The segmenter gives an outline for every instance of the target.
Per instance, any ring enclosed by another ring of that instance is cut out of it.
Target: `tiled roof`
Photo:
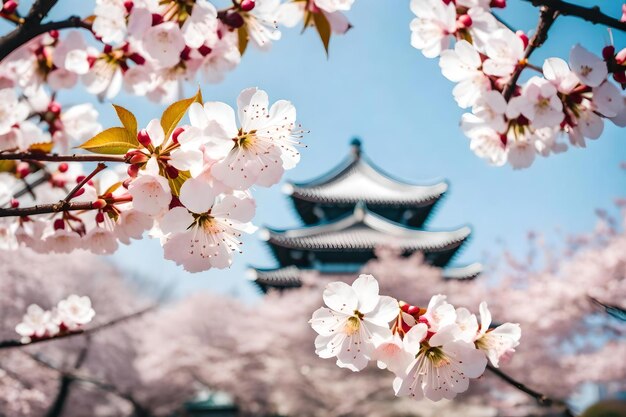
[[[369,211],[363,205],[358,204],[353,213],[341,219],[321,225],[289,230],[278,230],[266,229],[262,236],[271,244],[291,248],[326,250],[354,250],[369,249],[384,245],[390,245],[407,251],[424,250],[434,251],[445,250],[458,246],[469,236],[471,231],[469,227],[462,227],[456,230],[446,231],[427,231],[410,228],[388,220]]]

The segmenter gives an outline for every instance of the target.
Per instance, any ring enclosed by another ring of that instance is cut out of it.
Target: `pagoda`
[[[449,263],[471,234],[471,229],[466,226],[453,230],[438,231],[426,230],[425,224],[434,208],[448,190],[448,184],[444,181],[429,185],[418,185],[406,183],[393,178],[374,165],[363,152],[360,139],[352,139],[349,156],[327,174],[311,181],[300,183],[287,183],[284,189],[304,225],[299,228],[286,230],[267,228],[260,232],[280,267],[268,269],[253,268],[251,277],[262,292],[272,289],[282,290],[301,286],[304,275],[309,271],[317,271],[330,278],[335,278],[359,272],[364,264],[375,257],[375,248],[382,246],[394,247],[405,257],[418,251],[423,253],[425,261],[434,266],[442,268],[444,279],[472,279],[480,274],[482,266],[476,263],[462,267],[448,267]]]

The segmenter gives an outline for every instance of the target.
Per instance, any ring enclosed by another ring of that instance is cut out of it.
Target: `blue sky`
[[[349,140],[354,136],[362,137],[365,152],[381,167],[397,177],[410,182],[428,182],[445,178],[451,183],[450,192],[427,223],[434,228],[447,228],[468,224],[474,228],[472,239],[455,261],[465,263],[483,260],[486,252],[497,252],[502,240],[515,252],[523,251],[528,230],[543,231],[548,237],[557,235],[557,229],[569,232],[586,231],[594,226],[596,208],[612,208],[612,200],[626,191],[626,176],[619,166],[626,156],[625,133],[608,122],[600,139],[590,143],[588,149],[571,149],[565,154],[539,160],[529,169],[521,171],[490,167],[469,150],[467,140],[457,127],[461,112],[450,95],[453,85],[441,75],[437,61],[425,58],[409,44],[411,14],[407,1],[358,1],[348,15],[354,27],[347,35],[331,39],[330,58],[326,59],[321,43],[312,30],[300,36],[299,29],[283,31],[283,38],[267,53],[249,49],[238,68],[219,85],[201,85],[205,100],[220,100],[233,105],[239,90],[255,85],[268,91],[271,100],[289,99],[297,106],[300,122],[312,132],[304,139],[309,147],[303,150],[301,165],[286,174],[286,179],[301,181],[320,175],[335,165],[347,154]],[[237,257],[231,269],[189,274],[163,258],[158,241],[144,240],[123,248],[110,259],[125,269],[156,283],[174,279],[180,293],[206,288],[253,298],[256,291],[246,280],[244,272],[248,265],[271,267],[275,264],[262,242],[253,236],[245,239],[245,253]],[[597,54],[608,41],[607,29],[564,16],[556,22],[545,45],[530,61],[540,65],[546,56],[567,57],[571,46],[578,41]],[[255,189],[258,206],[255,224],[277,227],[298,226],[298,221],[279,185],[269,189]],[[509,6],[502,16],[517,29],[529,30],[535,27],[538,11],[523,0],[508,0]],[[136,112],[142,123],[160,115],[163,106],[121,93],[114,101]],[[77,12],[77,2],[61,1],[54,16]],[[60,95],[65,102],[80,102],[88,97],[80,89]],[[103,125],[117,124],[109,104],[101,105]],[[622,1],[600,1],[607,13],[618,15]],[[616,47],[626,46],[626,35],[615,34]],[[88,1],[79,5],[87,10]],[[593,1],[579,1],[589,6]]]

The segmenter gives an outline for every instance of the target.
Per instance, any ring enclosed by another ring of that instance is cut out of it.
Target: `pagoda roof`
[[[249,277],[254,283],[263,293],[267,293],[271,289],[277,289],[281,290],[301,287],[303,282],[302,277],[303,273],[311,271],[311,269],[302,269],[295,266],[287,266],[289,267],[268,269],[258,268],[251,268],[249,271]],[[459,280],[457,281],[471,280],[477,277],[483,270],[482,264],[478,263],[474,263],[466,266],[454,267],[450,267],[443,269],[443,278],[449,280]],[[339,271],[335,272],[326,272],[320,274],[333,278],[346,275],[346,271]],[[356,276],[357,270],[351,275]]]
[[[448,183],[443,181],[430,185],[421,185],[411,184],[392,177],[373,164],[362,152],[360,140],[356,139],[352,141],[353,150],[349,156],[327,174],[307,182],[293,182],[285,184],[283,190],[294,199],[300,199],[313,202],[342,203],[348,203],[355,204],[362,201],[370,205],[418,206],[434,204],[448,189]]]
[[[266,228],[263,237],[269,244],[283,247],[308,250],[329,251],[342,250],[346,251],[371,249],[381,245],[391,245],[406,251],[414,251],[419,250],[433,252],[448,250],[459,246],[471,234],[471,229],[465,226],[455,230],[443,231],[427,231],[411,228],[394,222],[370,212],[364,204],[357,204],[352,213],[340,219],[324,224],[288,230],[282,230]]]

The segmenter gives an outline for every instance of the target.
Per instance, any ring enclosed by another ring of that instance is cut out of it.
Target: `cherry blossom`
[[[73,294],[63,300],[59,301],[57,308],[57,320],[66,328],[70,330],[75,330],[86,324],[90,323],[95,315],[95,312],[92,307],[90,298],[86,296],[80,296]]]
[[[387,325],[399,314],[399,308],[396,300],[387,296],[379,296],[378,282],[370,275],[362,275],[350,286],[342,282],[331,283],[327,286],[323,295],[326,306],[315,311],[310,322],[312,327],[319,334],[315,340],[316,352],[322,358],[337,357],[337,365],[354,371],[358,371],[364,368],[372,357],[377,346],[383,341],[391,337],[391,332]]]
[[[15,331],[21,336],[24,343],[28,343],[33,338],[51,337],[55,335],[59,332],[59,328],[55,321],[55,316],[54,312],[44,310],[39,306],[35,304],[31,304],[28,308],[26,313],[23,318],[21,323],[16,326]]]
[[[507,323],[498,326],[494,329],[490,329],[491,321],[491,315],[486,302],[481,302],[479,307],[481,319],[480,329],[475,339],[476,347],[484,351],[487,357],[493,366],[498,367],[500,358],[515,351],[514,348],[518,346],[521,335],[521,330],[519,324]]]
[[[411,21],[411,45],[416,48],[422,51],[425,57],[432,58],[439,56],[443,50],[447,49],[452,39],[452,35],[456,30],[456,10],[453,2],[445,3],[440,0],[412,0],[410,4],[411,10],[417,17]]]

